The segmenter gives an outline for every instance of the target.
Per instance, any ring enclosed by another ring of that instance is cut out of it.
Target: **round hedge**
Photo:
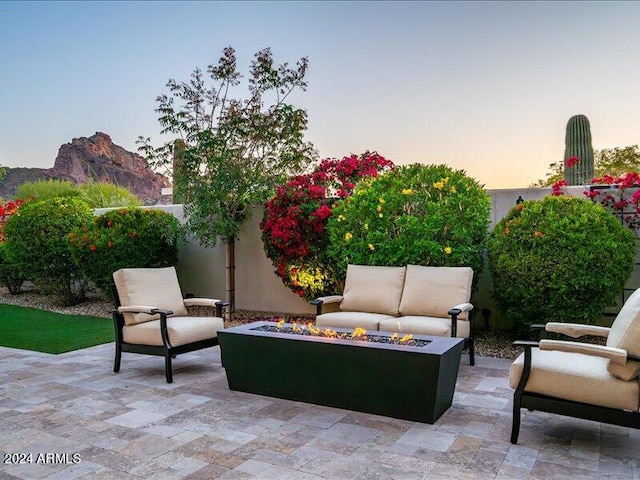
[[[28,202],[21,206],[18,212],[9,218],[4,228],[6,254],[8,262],[17,265],[26,278],[33,280],[43,292],[51,293],[62,305],[72,305],[82,300],[86,292],[86,285],[79,269],[72,260],[67,247],[66,236],[72,229],[90,226],[93,215],[88,205],[76,197],[58,197],[45,200]]]
[[[392,171],[358,184],[353,195],[341,201],[328,221],[329,243],[328,254],[342,274],[343,278],[348,264],[403,266],[409,264],[439,266],[471,266],[477,274],[482,269],[482,253],[485,246],[490,215],[490,199],[482,186],[463,171],[453,169],[445,165],[432,165],[415,164],[396,168]]]
[[[184,233],[177,219],[169,213],[159,210],[139,208],[123,208],[109,211],[97,217],[88,227],[78,228],[68,234],[68,244],[73,260],[85,276],[107,295],[111,295],[113,282],[112,273],[121,268],[155,268],[176,265],[178,255],[178,245],[184,238]]]
[[[600,205],[587,200],[564,196],[548,196],[544,200],[528,201],[517,205],[496,225],[488,242],[489,261],[495,287],[494,296],[506,316],[522,332],[533,323],[544,323],[550,321],[592,323],[600,317],[604,308],[610,305],[621,292],[632,270],[635,257],[635,240],[630,231]]]

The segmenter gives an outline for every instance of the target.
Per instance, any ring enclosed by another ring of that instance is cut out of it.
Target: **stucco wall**
[[[255,207],[250,218],[243,225],[236,246],[236,309],[288,313],[314,313],[315,309],[285,287],[276,275],[270,260],[265,255],[259,228],[259,224],[262,217],[262,207]],[[225,246],[221,242],[213,248],[201,247],[193,237],[179,251],[178,275],[184,292],[192,292],[202,297],[225,298]],[[485,324],[485,317],[482,312],[491,312],[488,318],[489,326],[508,327],[509,323],[499,311],[492,296],[493,284],[486,262],[485,267],[479,279],[478,288],[472,299],[476,309],[477,328],[483,328]],[[540,199],[550,194],[550,189],[533,188],[531,189],[511,189],[487,190],[492,202],[490,232],[496,224],[512,208],[520,196],[524,200]],[[182,205],[156,206],[170,212],[184,222]],[[564,190],[571,195],[582,197],[583,187],[569,187]],[[640,285],[640,280],[636,271],[629,284]]]

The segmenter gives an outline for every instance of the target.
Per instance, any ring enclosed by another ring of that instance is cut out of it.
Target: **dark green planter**
[[[306,336],[276,332],[258,331],[254,329],[270,322],[257,322],[220,331],[218,335],[222,357],[230,389],[263,395],[428,423],[433,423],[451,406],[463,347],[463,339],[414,335],[414,339],[430,341],[425,347],[382,344],[362,341]],[[390,333],[374,332],[379,335],[390,337]],[[334,329],[340,332],[351,332],[347,329]]]

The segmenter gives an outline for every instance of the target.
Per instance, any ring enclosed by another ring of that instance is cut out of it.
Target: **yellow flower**
[[[364,229],[367,230],[369,229],[369,227],[368,223],[365,223],[364,225]]]
[[[439,182],[435,182],[433,183],[433,187],[440,190],[444,187],[444,183],[441,181]]]
[[[444,248],[444,252],[446,255],[450,255],[452,252],[452,248],[448,246]]]
[[[383,218],[383,214],[381,213],[379,213],[378,217],[381,218]]]
[[[385,202],[384,198],[379,198],[379,202],[380,204],[384,204]]]
[[[378,205],[376,209],[376,210],[379,214],[382,210],[382,206],[380,205]]]
[[[337,219],[339,223],[340,222],[346,220],[346,218],[341,214],[340,214]]]
[[[403,195],[411,195],[413,194],[413,190],[411,189],[403,189],[402,192]]]
[[[351,232],[347,232],[345,235],[345,241],[349,242],[352,238],[353,236]]]
[[[450,191],[453,195],[454,194],[457,192],[455,186],[451,186]]]
[[[368,244],[368,248],[373,251],[374,249],[375,251],[375,246],[372,244]]]

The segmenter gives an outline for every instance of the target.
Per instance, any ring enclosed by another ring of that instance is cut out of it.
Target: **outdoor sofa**
[[[323,328],[363,328],[370,331],[378,330],[403,334],[416,334],[464,338],[464,347],[469,350],[470,364],[474,366],[473,307],[470,301],[474,271],[469,267],[436,267],[411,265],[398,267],[350,265],[347,270],[343,294],[320,297],[310,302],[317,307],[316,326]]]

